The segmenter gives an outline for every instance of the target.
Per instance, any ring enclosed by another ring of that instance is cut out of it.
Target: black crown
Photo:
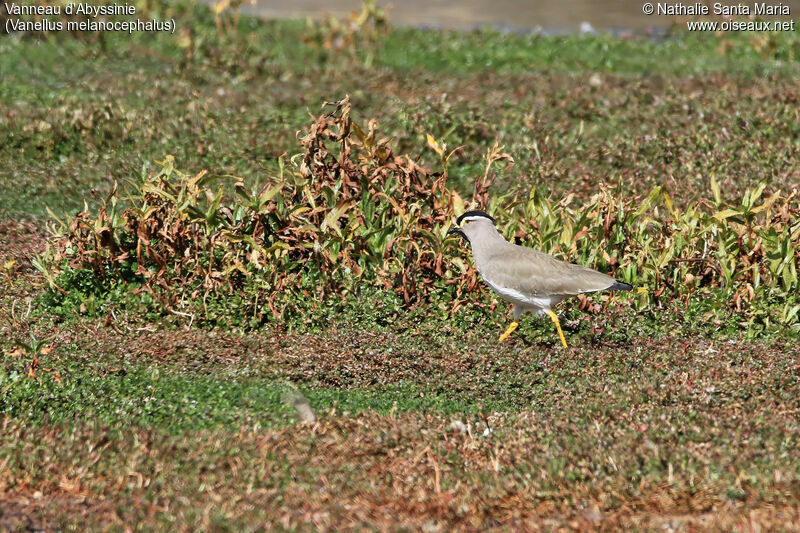
[[[494,224],[495,220],[488,214],[482,211],[476,210],[472,210],[474,211],[469,211],[464,213],[458,217],[457,222],[460,226],[464,218],[469,217],[481,217],[486,218]]]

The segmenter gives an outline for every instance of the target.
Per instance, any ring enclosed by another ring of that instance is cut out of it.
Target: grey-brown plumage
[[[514,323],[499,340],[504,340],[517,327],[519,318],[523,312],[530,311],[539,314],[548,314],[554,322],[565,347],[566,343],[556,315],[551,311],[552,307],[568,297],[586,293],[608,290],[631,290],[631,285],[616,280],[612,277],[586,267],[561,261],[545,253],[508,242],[497,230],[492,217],[482,211],[470,211],[460,216],[457,223],[462,227],[450,229],[447,234],[460,234],[470,242],[476,267],[487,284],[505,300],[514,305]]]

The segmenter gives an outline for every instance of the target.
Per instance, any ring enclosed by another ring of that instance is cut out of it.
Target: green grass
[[[719,53],[720,40],[679,33],[662,40],[639,38],[628,39],[610,35],[574,35],[551,36],[536,34],[524,35],[487,30],[471,32],[446,32],[411,29],[401,29],[390,34],[380,55],[380,64],[395,69],[423,69],[441,73],[476,72],[523,73],[540,71],[576,74],[583,72],[604,72],[636,76],[671,75],[684,76],[696,74],[723,73],[750,77],[774,74],[786,75],[797,71],[796,61],[800,54],[800,43],[794,35],[776,37],[778,45],[768,54],[758,53],[745,38],[728,36],[723,40],[732,44],[731,50],[724,54]]]
[[[60,347],[53,353],[40,356],[43,368],[36,379],[23,379],[30,359],[21,355],[5,356],[0,381],[2,413],[36,424],[88,419],[134,427],[158,426],[178,431],[234,426],[244,415],[267,426],[286,422],[287,408],[281,402],[290,382],[298,386],[315,410],[356,412],[368,409],[387,415],[392,409],[449,413],[535,410],[540,413],[570,412],[585,423],[596,417],[607,418],[627,409],[644,409],[652,417],[729,409],[744,414],[750,404],[753,415],[767,404],[771,413],[776,405],[796,409],[796,349],[765,344],[710,341],[699,344],[673,337],[657,343],[642,340],[599,348],[587,342],[576,342],[570,352],[562,352],[555,341],[544,344],[527,342],[526,337],[537,325],[524,323],[516,342],[497,345],[493,327],[484,325],[462,331],[447,325],[430,324],[400,333],[366,327],[309,335],[293,335],[277,341],[270,334],[218,334],[214,332],[169,330],[122,334],[104,332],[91,339],[68,342],[79,322],[65,328],[53,344]],[[703,405],[695,404],[699,396],[709,400]],[[664,351],[669,342],[679,343]],[[636,373],[635,383],[627,377]]]
[[[402,334],[356,329],[337,333],[290,337],[219,335],[212,332],[150,331],[82,337],[42,358],[43,364],[60,370],[63,385],[56,385],[50,373],[18,383],[0,401],[7,419],[0,446],[7,509],[14,510],[22,497],[35,501],[22,506],[50,524],[73,528],[82,519],[93,525],[118,519],[162,530],[175,521],[204,529],[222,523],[248,529],[282,520],[294,527],[309,527],[307,516],[287,514],[291,508],[324,513],[331,526],[348,518],[375,525],[391,519],[418,525],[434,516],[458,528],[495,521],[514,526],[551,514],[559,524],[578,516],[582,500],[599,509],[601,522],[643,528],[643,520],[667,523],[672,513],[701,514],[724,529],[743,516],[780,527],[792,522],[790,507],[799,470],[792,451],[797,448],[797,353],[793,347],[746,343],[703,343],[691,338],[603,347],[579,346],[569,351],[517,341],[500,347],[483,332],[418,331]],[[297,416],[280,401],[285,390],[279,379],[295,382],[319,417],[315,425],[291,424]],[[385,515],[381,508],[412,498],[419,502]],[[459,503],[436,508],[440,492]],[[346,512],[346,501],[362,502],[355,516]],[[84,508],[71,506],[75,493],[83,493]],[[515,517],[502,513],[503,505],[520,509]],[[229,503],[212,498],[209,487]],[[774,514],[759,515],[765,504]],[[739,502],[735,512],[727,508],[731,501]],[[135,498],[142,506],[124,505]],[[47,496],[32,498],[35,489]]]
[[[179,369],[153,370],[143,366],[132,367],[112,370],[100,375],[72,368],[59,371],[61,383],[46,373],[37,380],[19,379],[25,374],[13,370],[1,379],[2,397],[0,414],[16,419],[25,419],[29,426],[96,422],[121,429],[155,427],[176,433],[206,429],[230,428],[246,422],[264,427],[281,426],[297,420],[297,414],[284,398],[291,385],[266,379],[262,376],[244,378],[226,373],[211,376]],[[416,384],[398,384],[374,389],[328,388],[313,388],[301,391],[316,411],[325,412],[335,407],[340,413],[351,414],[366,410],[387,414],[392,410],[449,413],[472,413],[480,408],[496,410],[515,410],[514,405],[506,401],[490,398],[481,399],[448,394],[443,389],[433,392]]]

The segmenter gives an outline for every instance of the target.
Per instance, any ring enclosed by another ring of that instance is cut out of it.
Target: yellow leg
[[[557,329],[559,336],[564,348],[567,348],[567,344],[562,330],[560,324],[560,322],[556,314],[551,310],[546,310],[546,312],[554,323]]]
[[[510,335],[518,326],[519,325],[517,321],[514,321],[500,338],[498,342],[502,342],[507,339]]]

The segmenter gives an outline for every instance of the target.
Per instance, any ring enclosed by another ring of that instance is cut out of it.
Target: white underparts
[[[543,314],[546,310],[550,310],[552,306],[558,303],[563,299],[561,296],[539,297],[525,295],[519,291],[511,288],[499,286],[484,278],[487,284],[504,300],[518,306],[524,310],[530,311],[537,314]]]

